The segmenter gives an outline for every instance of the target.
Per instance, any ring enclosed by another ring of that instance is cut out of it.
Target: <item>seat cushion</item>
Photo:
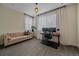
[[[24,33],[18,32],[16,33],[7,33],[7,35],[13,38],[15,37],[24,36]]]
[[[19,40],[28,39],[32,38],[32,35],[26,35],[28,36],[23,36],[15,37],[8,41]]]
[[[20,36],[18,37],[14,37],[10,40],[15,40],[18,39],[16,40],[20,39],[27,38],[27,36]]]
[[[8,45],[20,42],[26,40],[33,38],[31,37],[33,36],[27,37],[29,36],[20,36],[22,37],[17,37],[10,40],[9,39]]]

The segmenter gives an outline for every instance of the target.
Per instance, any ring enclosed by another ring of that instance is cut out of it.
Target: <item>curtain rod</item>
[[[67,6],[65,4],[64,6],[56,8],[52,10],[49,10],[49,11],[36,15],[39,16],[45,14],[49,12],[50,12],[63,8]]]
[[[34,18],[34,17],[25,13],[23,14],[29,16],[33,18]]]

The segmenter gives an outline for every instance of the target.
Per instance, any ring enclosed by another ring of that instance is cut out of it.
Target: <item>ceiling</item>
[[[36,14],[34,9],[35,8],[35,4],[33,3],[3,3],[2,5],[13,9],[27,14],[33,16],[37,15]],[[48,11],[62,6],[65,5],[67,5],[67,2],[66,4],[64,3],[38,3],[39,12],[37,14],[40,14]]]

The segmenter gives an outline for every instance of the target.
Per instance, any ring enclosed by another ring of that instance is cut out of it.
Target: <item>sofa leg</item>
[[[4,48],[7,48],[7,46],[4,46]]]
[[[4,45],[0,45],[0,49],[4,48]]]

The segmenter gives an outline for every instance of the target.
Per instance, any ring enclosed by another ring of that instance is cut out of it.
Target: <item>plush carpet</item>
[[[49,47],[40,43],[40,40],[34,39],[26,41],[25,41],[18,44],[13,45],[6,48],[0,49],[0,56],[79,56],[79,49],[75,47],[71,46],[66,46],[62,45],[59,47],[57,48],[59,49],[55,49],[51,47]]]

